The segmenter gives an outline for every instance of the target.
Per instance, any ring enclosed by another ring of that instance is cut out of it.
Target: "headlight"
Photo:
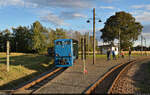
[[[56,56],[59,56],[57,53]]]
[[[71,53],[69,53],[70,58],[71,57]]]

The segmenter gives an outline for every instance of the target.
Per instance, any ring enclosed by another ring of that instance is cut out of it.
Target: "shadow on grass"
[[[44,72],[45,72],[51,69],[54,65],[55,64],[51,64],[53,59],[54,58],[47,57],[49,56],[39,55],[22,55],[18,56],[11,56],[10,59],[10,68],[14,68],[9,70],[14,70],[9,72],[8,71],[8,75],[5,76],[0,76],[0,81],[4,80],[3,79],[3,77],[7,77],[10,73],[14,72],[12,73],[15,74],[15,71],[17,72],[24,72],[20,74],[24,74],[25,76],[20,78],[16,80],[11,79],[11,81],[10,82],[0,86],[0,90],[11,90],[16,89],[19,85],[32,79],[35,77],[36,77]],[[4,66],[6,66],[3,64],[6,64],[6,58],[0,58],[0,64]],[[6,73],[6,68],[0,68],[0,72],[3,73],[7,74],[7,72]],[[29,70],[34,71],[33,73],[29,72],[31,71]],[[11,76],[15,78],[15,76],[11,75]],[[24,68],[28,70],[23,70]],[[28,73],[26,72],[24,71],[28,71]],[[30,73],[32,74],[27,74]],[[15,70],[13,69],[17,69]]]
[[[134,76],[132,77],[133,81],[134,81],[136,82],[132,84],[137,88],[137,91],[134,93],[150,93],[150,61],[148,62],[146,62],[140,65],[139,69],[135,72]]]

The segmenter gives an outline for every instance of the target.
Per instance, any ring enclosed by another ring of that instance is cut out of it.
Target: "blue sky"
[[[0,30],[2,30],[7,29],[5,28],[11,29],[11,27],[16,27],[20,25],[24,26],[28,26],[32,24],[33,22],[37,20],[41,22],[44,26],[55,29],[56,28],[63,28],[69,30],[77,30],[83,33],[89,31],[92,35],[92,20],[90,24],[86,23],[86,20],[88,20],[88,18],[92,18],[92,9],[96,7],[96,16],[102,20],[102,22],[100,23],[96,22],[97,38],[99,38],[100,34],[98,30],[104,27],[104,23],[106,19],[115,14],[115,12],[123,11],[131,13],[136,19],[136,21],[139,21],[144,27],[142,35],[148,40],[150,39],[150,31],[149,33],[150,27],[150,0],[0,0]],[[140,41],[140,39],[134,44],[138,45]]]

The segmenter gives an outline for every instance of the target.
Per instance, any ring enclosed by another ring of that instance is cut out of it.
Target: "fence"
[[[143,55],[146,54],[150,54],[150,51],[132,51],[132,54],[140,54],[138,55],[143,54]],[[99,51],[95,51],[95,54],[103,54]],[[92,55],[94,53],[92,52],[86,52],[86,54]],[[128,54],[130,52],[128,51],[123,51],[124,54]],[[81,51],[79,51],[79,54],[81,54]]]

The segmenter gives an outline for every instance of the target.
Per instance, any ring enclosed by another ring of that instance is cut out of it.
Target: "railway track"
[[[115,67],[108,72],[102,77],[99,79],[87,89],[83,92],[86,94],[98,94],[102,93],[109,94],[113,94],[114,90],[116,90],[116,87],[118,91],[119,90],[120,92],[121,88],[118,88],[122,86],[120,86],[116,85],[119,80],[119,79],[121,76],[121,75],[125,74],[125,72],[131,67],[129,66],[133,66],[131,65],[137,62],[141,62],[139,61],[145,60],[145,57],[144,59],[140,59],[131,61],[130,62],[121,64]],[[117,87],[115,86],[119,86]]]
[[[43,74],[37,78],[25,84],[21,87],[13,91],[11,91],[11,94],[17,94],[22,93],[25,94],[23,93],[27,94],[31,94],[40,88],[48,82],[53,79],[61,73],[67,69],[68,68],[61,68],[63,67],[55,68],[57,67],[54,68],[50,71]]]

